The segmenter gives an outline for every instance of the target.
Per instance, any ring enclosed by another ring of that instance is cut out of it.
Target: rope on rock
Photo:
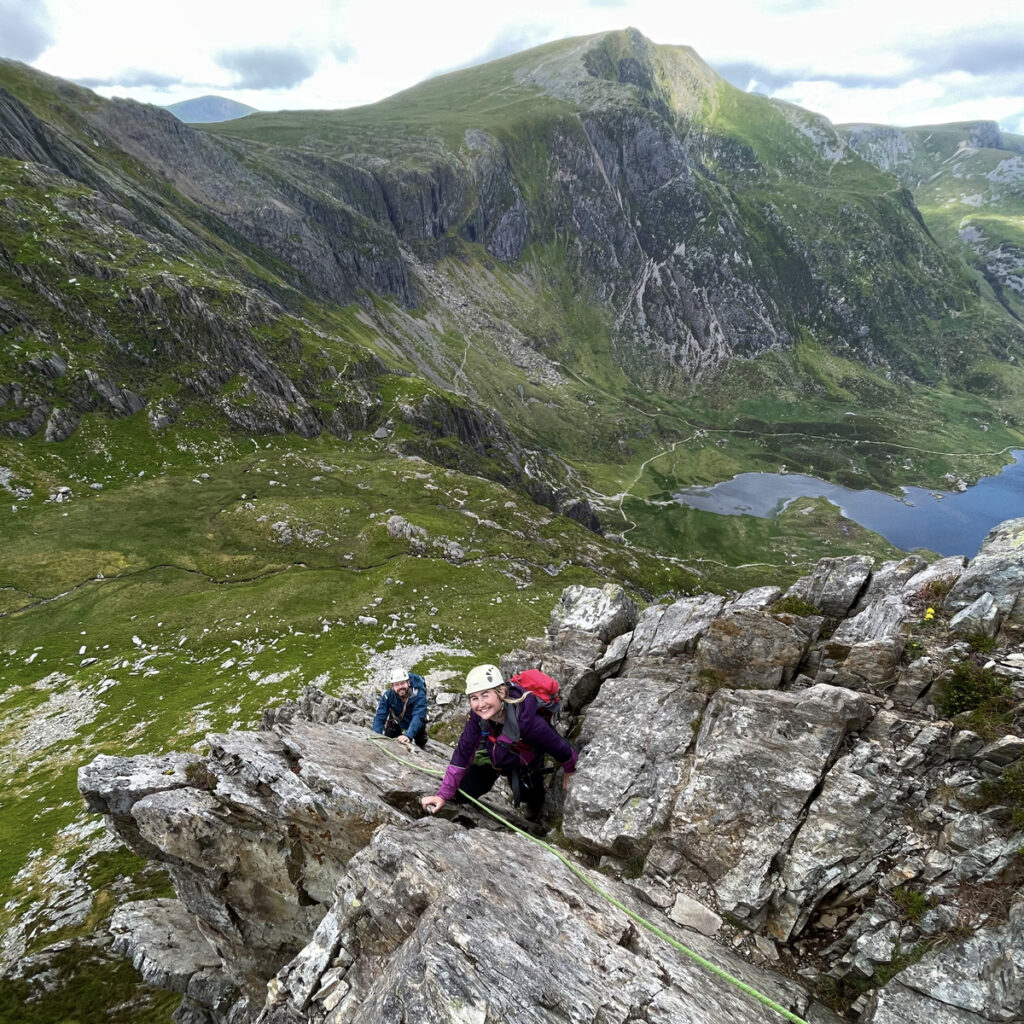
[[[552,854],[583,882],[605,900],[650,932],[716,976],[795,1024],[809,1024],[804,1020],[753,987],[719,967],[666,933],[655,924],[629,908],[601,887],[581,869],[574,865],[558,849],[518,827],[489,807],[460,789],[460,794],[510,830],[519,834]],[[369,741],[382,750],[387,756],[404,765],[428,774],[443,777],[444,772],[405,759],[397,755],[380,740],[368,737]]]

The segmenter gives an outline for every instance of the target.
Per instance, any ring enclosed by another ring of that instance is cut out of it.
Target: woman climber
[[[526,803],[528,817],[535,818],[540,812],[545,796],[542,772],[544,754],[550,754],[563,768],[563,788],[567,790],[579,753],[545,720],[541,703],[535,695],[514,683],[506,684],[498,667],[489,664],[476,666],[466,676],[466,691],[470,705],[470,714],[437,794],[421,798],[422,807],[433,814],[453,799],[461,803],[460,792],[475,798],[487,793],[502,774],[509,780],[515,804]]]

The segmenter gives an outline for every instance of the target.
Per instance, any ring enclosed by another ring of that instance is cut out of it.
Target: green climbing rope
[[[518,827],[492,809],[460,789],[461,795],[512,831],[518,833],[555,856],[576,876],[605,900],[650,932],[713,974],[795,1024],[808,1024],[805,1020],[785,1008],[766,995],[711,962],[669,935],[656,925],[626,906],[602,888],[585,872],[572,863],[556,848]],[[395,761],[425,773],[443,777],[444,772],[407,760],[397,755],[380,740],[368,737],[370,741]]]

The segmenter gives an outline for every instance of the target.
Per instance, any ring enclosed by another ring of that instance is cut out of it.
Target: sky
[[[506,5],[470,0],[292,0],[286,3],[263,0],[41,0],[0,0],[0,54],[111,96],[164,105],[208,94],[228,97],[261,110],[334,109],[372,103],[430,77],[563,38],[634,26],[655,43],[688,45],[734,85],[783,99],[827,116],[834,123],[865,122],[904,126],[981,119],[997,121],[1004,130],[1024,135],[1024,2],[1001,0],[759,0],[520,0]]]

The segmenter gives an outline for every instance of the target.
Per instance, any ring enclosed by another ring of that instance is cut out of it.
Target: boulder
[[[949,632],[963,636],[977,635],[994,638],[998,632],[1003,616],[1003,612],[992,593],[985,592],[974,601],[957,612],[949,622]]]
[[[746,591],[730,602],[730,608],[739,609],[743,608],[755,610],[763,610],[780,599],[782,595],[781,588],[774,586],[764,586]]]
[[[566,837],[595,852],[627,857],[645,851],[651,836],[667,822],[677,787],[684,773],[684,757],[693,743],[706,698],[677,683],[631,677],[607,680],[586,713],[580,735],[581,757],[564,809],[563,830]]]
[[[345,862],[367,843],[380,824],[407,820],[408,813],[419,813],[418,795],[434,788],[431,779],[387,756],[388,748],[363,729],[312,722],[293,713],[280,715],[271,732],[210,734],[208,759],[172,755],[165,758],[100,758],[79,772],[79,786],[89,806],[106,814],[111,825],[130,846],[165,866],[186,909],[196,918],[223,962],[227,977],[244,995],[261,1000],[265,981],[308,940],[326,908]],[[439,772],[446,763],[419,753],[415,756]]]
[[[109,926],[115,951],[129,958],[147,983],[158,988],[181,993],[199,1008],[225,1015],[238,994],[225,978],[220,957],[203,934],[197,921],[178,900],[163,898],[126,903],[114,910]]]
[[[968,560],[962,556],[950,556],[935,561],[911,577],[899,592],[914,608],[923,612],[927,606],[938,607],[942,600],[942,595],[950,591],[962,574]]]
[[[944,608],[950,615],[969,606],[985,593],[991,594],[1001,613],[1008,619],[1019,624],[1024,623],[1024,602],[1019,598],[1024,589],[1024,517],[1006,521],[991,530],[985,538],[978,553],[959,577],[946,597]]]
[[[832,681],[833,684],[860,691],[881,692],[895,682],[900,671],[904,645],[902,638],[886,637],[881,639],[864,641],[852,645],[847,656]]]
[[[898,706],[913,707],[920,698],[927,693],[933,682],[943,670],[943,665],[936,659],[925,656],[914,660],[906,668],[889,692],[889,696]]]
[[[795,833],[777,876],[767,927],[780,941],[789,941],[802,932],[825,898],[855,892],[873,884],[883,861],[899,859],[914,831],[917,814],[927,797],[915,780],[899,764],[908,755],[935,766],[948,756],[950,730],[920,725],[895,713],[880,711],[855,744],[825,773],[821,789]]]
[[[935,1024],[964,1024],[985,1021],[1013,1022],[1024,1019],[1024,897],[1018,896],[1012,904],[1007,920],[1002,924],[932,950],[897,976],[898,984],[889,995],[877,997],[863,1019],[868,1024],[901,1024],[905,1021],[929,1021]],[[910,1007],[914,1015],[907,1015]]]
[[[874,559],[869,556],[852,555],[843,557],[822,559],[810,576],[801,578],[788,589],[785,596],[798,598],[809,602],[817,607],[824,615],[837,618],[845,617],[860,595],[869,578]]]
[[[809,637],[802,631],[774,616],[748,608],[739,608],[712,620],[697,645],[696,665],[702,677],[734,688],[774,689],[792,679],[809,646]]]
[[[721,614],[727,604],[726,599],[718,595],[707,594],[680,599],[670,605],[652,605],[643,610],[636,624],[622,674],[644,674],[649,667],[677,663],[681,656],[693,653],[699,640],[715,617]]]
[[[920,613],[913,608],[902,594],[887,594],[865,606],[856,616],[844,620],[833,633],[832,641],[852,645],[857,643],[882,639],[897,635],[906,621],[920,618]]]
[[[599,589],[575,585],[566,588],[552,612],[548,635],[553,636],[564,630],[573,630],[596,634],[605,643],[633,629],[637,622],[638,612],[636,605],[621,587],[616,584],[607,584]]]
[[[915,575],[926,567],[926,561],[919,555],[910,555],[901,560],[886,562],[872,572],[865,589],[852,608],[851,615],[857,615],[870,604],[884,597],[901,592],[905,584]]]
[[[870,719],[870,707],[863,697],[846,690],[825,686],[814,686],[798,692],[718,690],[706,708],[684,784],[675,802],[667,833],[657,840],[645,870],[656,877],[678,875],[712,881],[720,908],[755,923],[764,911],[773,891],[772,864],[797,831],[803,810],[831,766],[848,735],[863,728]]]
[[[1006,735],[986,745],[977,752],[976,759],[983,767],[989,765],[995,768],[1000,769],[1014,763],[1024,757],[1024,737],[1012,735]]]
[[[464,830],[441,820],[423,820],[405,827],[383,827],[340,879],[336,899],[308,945],[274,977],[259,1024],[293,1024],[310,1019],[338,1024],[404,1020],[421,1024],[482,1024],[486,1021],[529,1021],[538,1024],[591,1024],[595,1021],[705,1021],[709,1024],[763,1024],[768,1009],[652,934],[578,878],[573,863],[520,837]],[[782,1005],[821,1024],[840,1024],[837,1017],[815,1002],[799,984],[755,968],[700,934],[637,902],[628,888],[603,878],[599,887],[629,911],[653,919],[665,934]]]

